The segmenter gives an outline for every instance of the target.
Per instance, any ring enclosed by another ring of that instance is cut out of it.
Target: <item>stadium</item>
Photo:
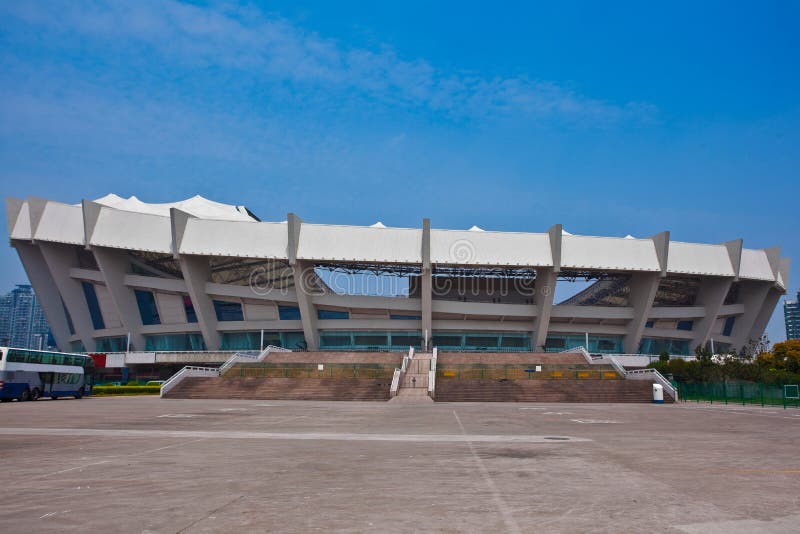
[[[417,350],[557,352],[584,345],[592,353],[688,354],[713,340],[716,351],[739,350],[761,335],[788,282],[789,260],[780,256],[780,248],[747,249],[739,239],[719,244],[675,242],[664,232],[645,239],[570,235],[558,224],[541,233],[433,229],[426,218],[420,228],[363,227],[305,223],[292,213],[282,222],[263,222],[244,207],[221,204],[198,197],[170,204],[151,204],[110,195],[77,205],[36,198],[6,200],[9,236],[41,302],[59,350],[78,352],[224,352],[260,349],[268,345],[313,351],[368,351]],[[554,301],[557,284],[586,280],[585,287],[564,301]],[[389,291],[374,291],[383,280],[394,280]],[[374,290],[353,291],[353,282]]]

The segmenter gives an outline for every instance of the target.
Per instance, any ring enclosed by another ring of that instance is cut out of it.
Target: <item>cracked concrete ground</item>
[[[95,532],[405,532],[418,531],[453,532],[797,532],[800,527],[800,410],[717,405],[444,403],[424,404],[218,400],[169,400],[119,397],[3,404],[0,408],[0,523],[4,532],[58,532],[88,529]]]

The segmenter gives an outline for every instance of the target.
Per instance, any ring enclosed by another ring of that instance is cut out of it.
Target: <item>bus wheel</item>
[[[58,400],[58,397],[54,395],[51,394],[51,400]]]
[[[30,391],[26,389],[21,395],[20,397],[20,401],[29,401],[31,398],[31,393]]]
[[[82,396],[82,392],[78,391],[74,396],[75,399],[81,399],[83,395]]]
[[[41,396],[40,391],[38,388],[34,388],[31,393],[31,400],[38,400],[40,397]]]

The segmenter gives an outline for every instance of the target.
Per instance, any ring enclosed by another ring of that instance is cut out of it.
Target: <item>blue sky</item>
[[[40,196],[72,203],[111,192],[157,203],[201,195],[219,201],[246,205],[264,220],[283,220],[290,210],[313,222],[418,226],[426,215],[435,227],[541,231],[560,221],[571,233],[648,236],[668,228],[674,240],[716,243],[742,237],[750,249],[781,244],[785,255],[800,258],[797,236],[800,156],[799,6],[792,2],[674,2],[660,6],[638,3],[446,3],[409,1],[396,3],[274,2],[267,4],[69,1],[0,3],[0,182],[4,196]],[[0,291],[26,279],[12,248],[0,250]],[[768,329],[772,341],[785,338],[780,306]],[[791,294],[797,291],[800,269],[792,267]]]

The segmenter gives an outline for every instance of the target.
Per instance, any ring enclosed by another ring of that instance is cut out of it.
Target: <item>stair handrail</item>
[[[403,373],[400,368],[395,368],[394,371],[392,380],[390,388],[390,397],[393,397],[397,395],[399,387],[401,376]]]
[[[435,384],[437,363],[438,351],[437,347],[433,347],[428,380],[428,394],[431,398],[435,398]]]
[[[395,368],[390,389],[390,396],[396,396],[398,392],[402,378],[407,371],[414,354],[414,348],[410,346],[407,354],[403,356],[402,362],[400,368]]]
[[[584,346],[575,347],[561,351],[559,353],[578,353],[582,355],[589,364],[592,364],[594,360],[591,355]]]
[[[240,351],[235,353],[219,367],[219,376],[221,376],[231,367],[240,360],[245,359],[261,362],[272,352],[291,352],[291,350],[281,347],[272,345],[268,345],[266,348],[259,352],[253,351]]]
[[[608,359],[611,365],[619,375],[623,377],[627,377],[628,372],[623,365],[618,362],[615,357],[611,356]],[[602,359],[605,361],[605,358]]]
[[[160,397],[162,397],[181,382],[185,377],[192,376],[210,376],[214,377],[219,376],[219,369],[214,367],[184,366],[184,367],[162,384],[160,390]]]
[[[635,379],[648,379],[652,378],[663,387],[666,392],[677,402],[678,400],[678,390],[656,369],[648,368],[646,369],[639,369],[626,371],[626,378]],[[648,377],[647,375],[652,375],[652,377]]]

